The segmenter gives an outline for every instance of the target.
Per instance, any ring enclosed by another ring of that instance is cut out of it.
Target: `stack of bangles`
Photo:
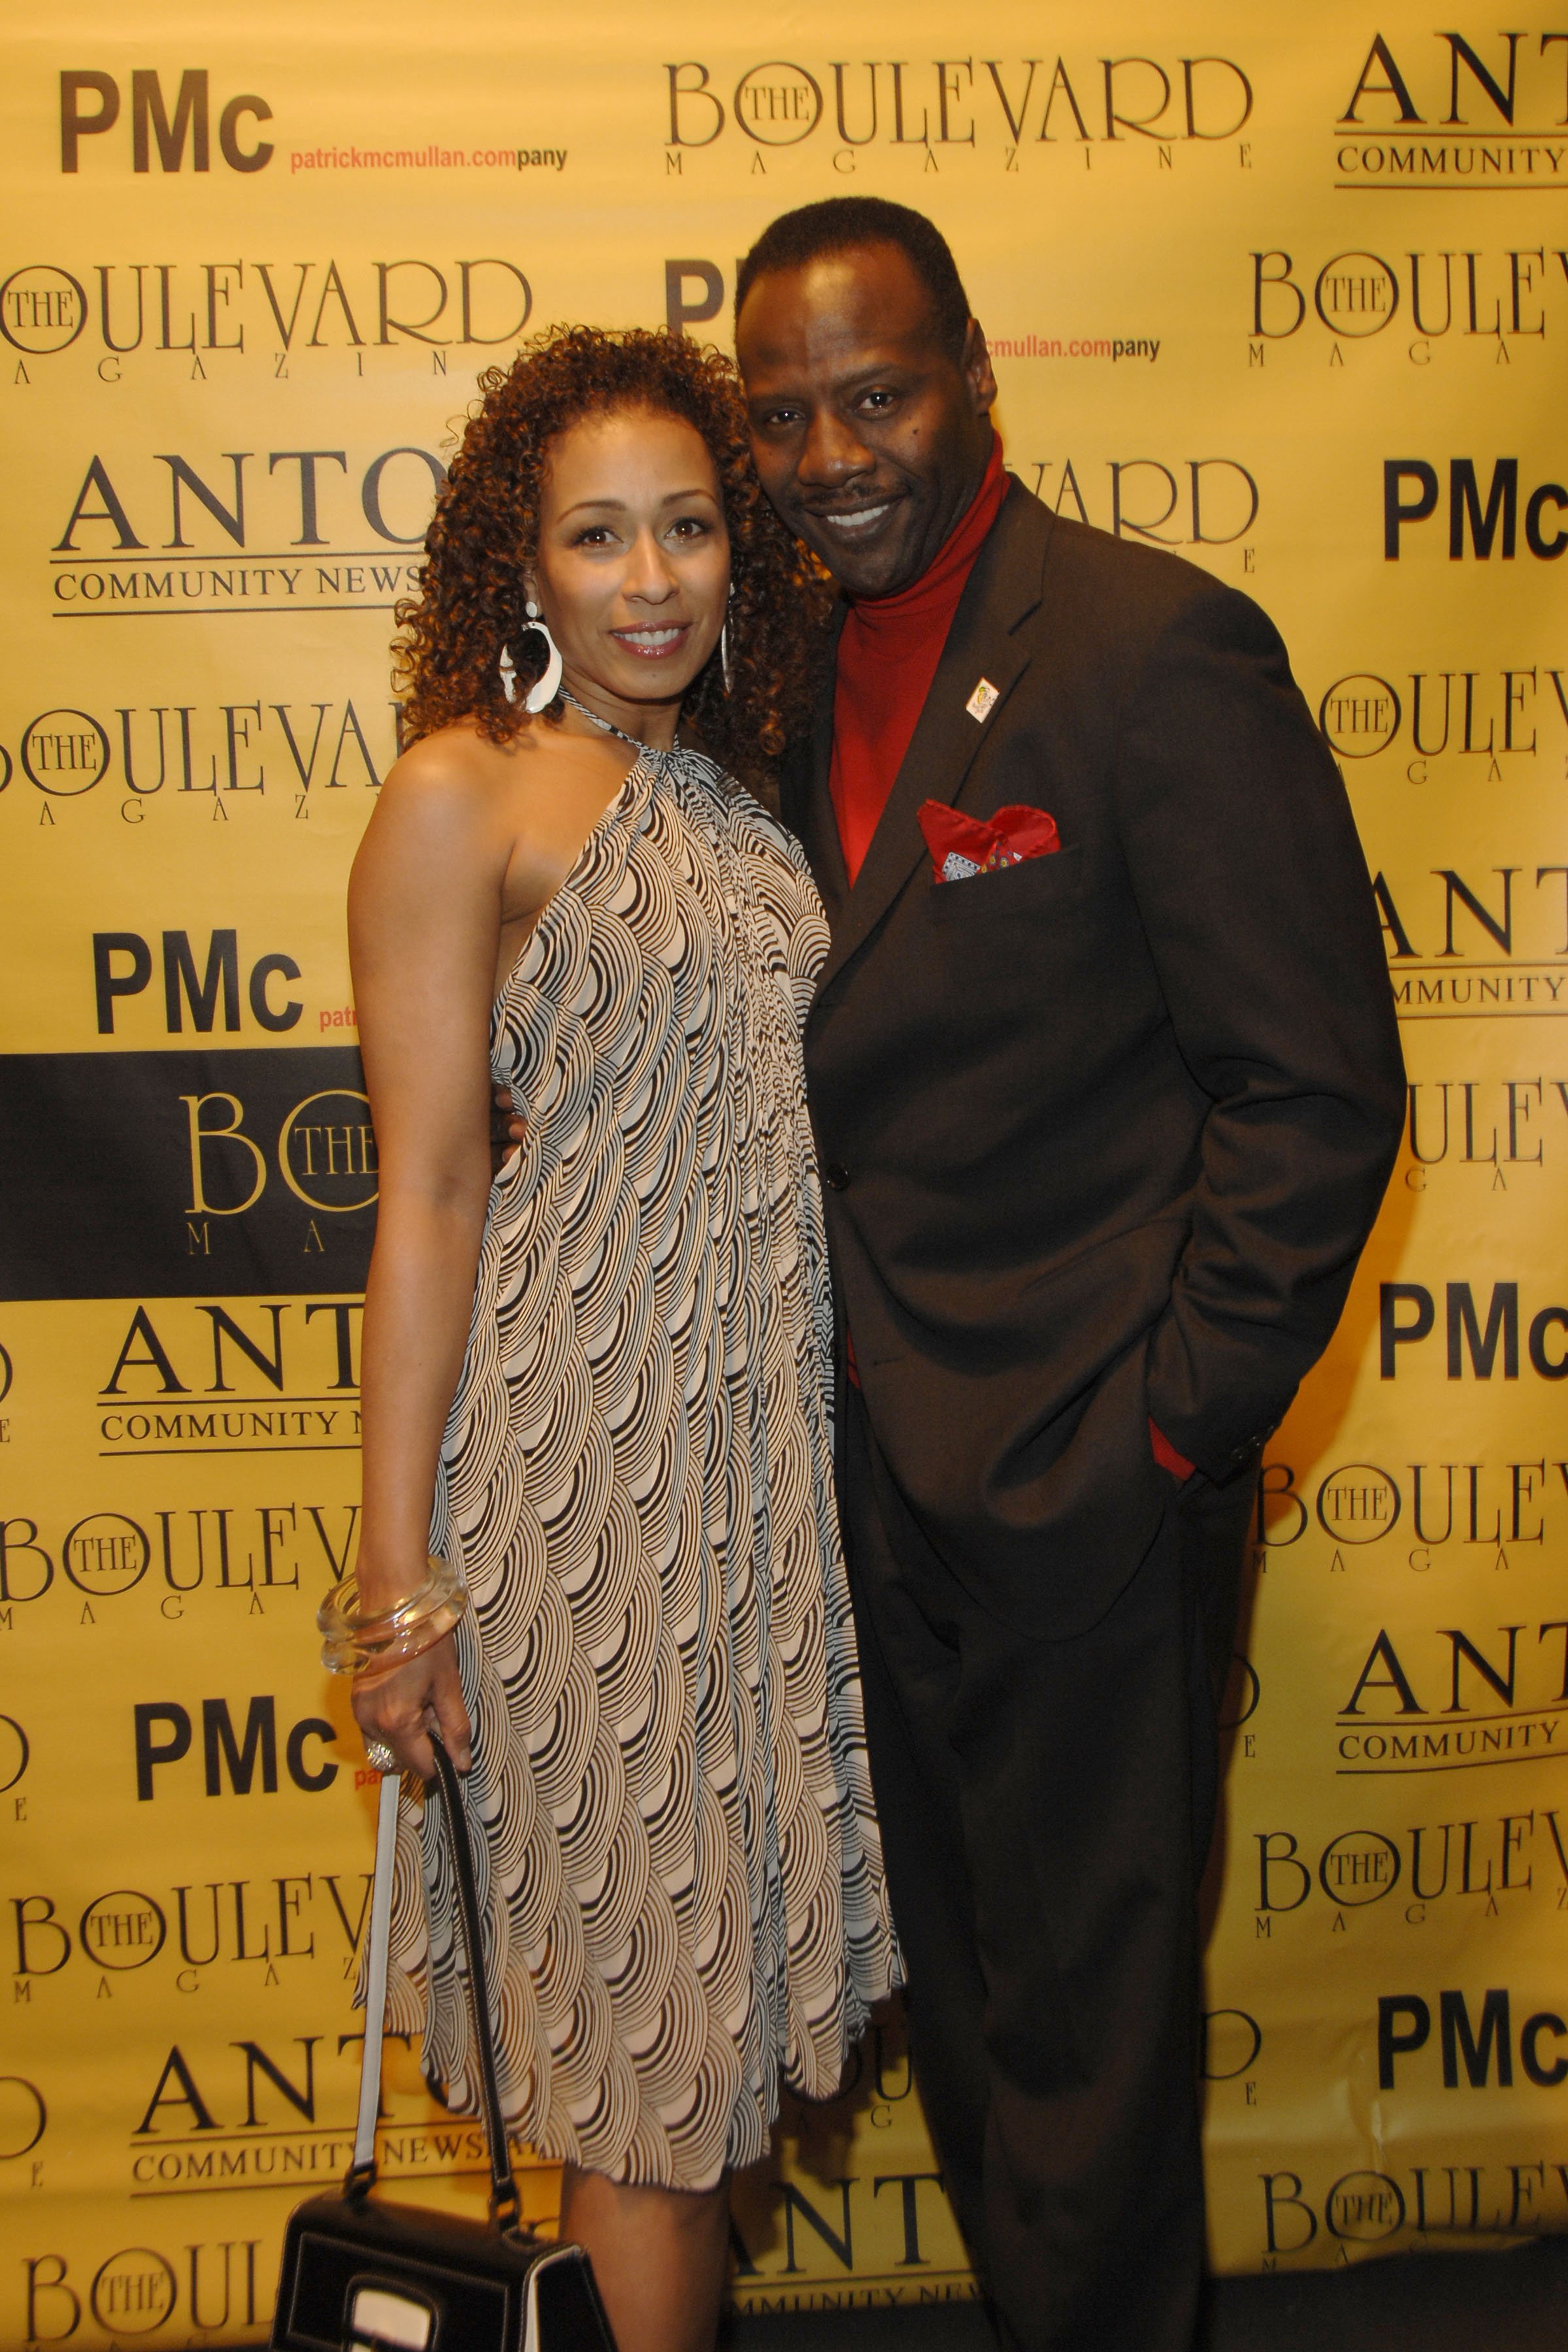
[[[357,1579],[347,1577],[318,1611],[317,1624],[323,1636],[322,1663],[329,1671],[352,1675],[357,1682],[372,1683],[433,1647],[458,1623],[468,1607],[468,1597],[455,1568],[441,1559],[430,1557],[424,1583],[389,1609],[369,1615],[361,1606]],[[382,1741],[366,1744],[371,1763],[381,1771],[395,1769],[395,1759]]]

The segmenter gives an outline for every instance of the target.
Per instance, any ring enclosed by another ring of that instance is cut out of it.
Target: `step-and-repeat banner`
[[[834,193],[877,192],[927,209],[950,236],[995,356],[1009,461],[1059,511],[1203,563],[1274,614],[1350,790],[1380,903],[1411,1078],[1407,1143],[1338,1339],[1268,1452],[1205,1999],[1214,2259],[1225,2270],[1318,2265],[1568,2228],[1568,1483],[1562,1198],[1568,1154],[1567,541],[1568,33],[1339,0],[1303,15],[1237,5],[903,5],[745,11],[694,0],[664,24],[616,0],[585,14],[361,0],[244,12],[64,0],[15,32],[5,82],[0,391],[5,405],[0,1181],[1,2344],[251,2341],[266,2327],[286,2212],[346,2163],[359,2046],[350,1981],[365,1906],[374,1790],[342,1697],[318,1668],[313,1610],[354,1557],[360,1302],[377,1187],[341,913],[350,857],[398,744],[387,641],[476,373],[551,321],[659,322],[725,341],[737,257],[774,212]],[[972,2291],[893,2024],[837,2108],[789,2116],[777,2168],[736,2193],[736,2294],[768,2308],[942,2299]],[[387,2176],[424,2200],[479,2200],[477,2126],[430,2101],[412,2046],[392,2045],[382,2147]],[[555,2176],[532,2170],[529,2210],[552,2212]]]

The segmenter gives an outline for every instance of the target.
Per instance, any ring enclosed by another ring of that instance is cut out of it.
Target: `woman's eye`
[[[704,518],[693,516],[679,519],[671,527],[671,536],[688,539],[697,539],[709,535],[711,526]]]
[[[577,536],[574,543],[577,545],[603,545],[610,543],[613,535],[606,526],[591,526],[584,529]]]

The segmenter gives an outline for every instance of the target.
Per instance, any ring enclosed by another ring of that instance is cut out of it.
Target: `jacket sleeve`
[[[1228,1475],[1279,1423],[1301,1379],[1331,1339],[1398,1150],[1405,1099],[1401,1050],[1374,903],[1345,790],[1294,682],[1279,633],[1251,601],[1216,583],[1202,588],[1154,639],[1125,702],[1114,761],[1121,841],[1180,1054],[1211,1103],[1203,1129],[1189,1237],[1148,1360],[1148,1411],[1167,1438],[1212,1478]]]

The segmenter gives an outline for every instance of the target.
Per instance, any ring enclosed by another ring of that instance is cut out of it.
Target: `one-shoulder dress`
[[[850,1608],[832,1493],[831,1298],[799,1040],[828,938],[802,852],[755,801],[698,753],[641,753],[531,935],[492,1010],[491,1069],[526,1119],[526,1139],[494,1182],[484,1232],[468,1343],[442,1448],[430,1549],[459,1564],[472,1604],[456,1636],[475,1750],[468,1787],[508,2125],[538,2152],[628,2183],[700,2189],[766,2153],[782,2078],[808,2098],[832,2095],[869,2009],[900,1976],[867,1766]],[[423,2032],[426,2074],[452,2106],[476,2103],[454,1885],[435,1807],[405,1784],[388,2026]]]

